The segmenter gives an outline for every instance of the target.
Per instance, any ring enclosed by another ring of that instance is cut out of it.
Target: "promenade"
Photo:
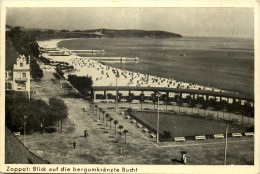
[[[151,138],[141,131],[127,120],[113,110],[107,110],[104,105],[98,105],[108,112],[114,120],[119,120],[119,125],[123,125],[129,132],[127,135],[127,143],[124,145],[124,136],[120,138],[114,134],[114,126],[112,123],[112,130],[96,116],[95,112],[89,110],[90,106],[88,102],[77,96],[76,90],[69,91],[61,88],[61,84],[52,80],[54,78],[51,72],[45,72],[41,81],[31,81],[31,89],[37,92],[31,96],[34,99],[42,99],[47,101],[52,97],[62,98],[68,107],[69,114],[63,125],[63,132],[59,133],[59,127],[57,127],[57,132],[51,134],[45,133],[41,134],[37,133],[25,136],[26,146],[33,152],[44,159],[48,160],[53,164],[173,164],[180,165],[180,151],[187,151],[188,155],[187,164],[191,165],[198,164],[203,164],[222,165],[224,152],[224,140],[207,140],[207,144],[205,141],[194,142],[196,141],[178,142],[176,143],[172,142],[155,144],[155,139]],[[227,164],[253,164],[254,148],[254,139],[249,137],[242,137],[244,138],[230,139],[228,146],[228,153]],[[90,136],[83,138],[84,130],[88,130]],[[82,107],[87,107],[87,112],[83,112]],[[73,150],[73,142],[76,141],[76,148]],[[118,153],[121,146],[123,150],[122,154]],[[75,119],[75,124],[72,123]]]

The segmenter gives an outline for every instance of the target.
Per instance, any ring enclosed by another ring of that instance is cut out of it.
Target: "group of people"
[[[203,90],[208,90],[221,91],[218,89],[214,89],[210,87],[206,87],[199,85],[175,80],[171,78],[164,78],[153,75],[147,74],[142,74],[138,72],[133,72],[117,68],[115,68],[99,63],[88,58],[73,58],[70,63],[74,68],[74,74],[80,76],[87,76],[92,77],[93,82],[93,86],[121,86],[154,87],[158,87],[179,88]]]

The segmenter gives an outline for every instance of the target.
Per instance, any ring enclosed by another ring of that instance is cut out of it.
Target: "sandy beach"
[[[80,76],[87,76],[92,77],[93,82],[93,86],[127,86],[154,87],[177,88],[203,90],[218,91],[227,92],[227,91],[215,88],[200,85],[186,82],[178,81],[174,79],[165,78],[148,74],[143,74],[120,69],[105,65],[91,59],[91,57],[81,57],[72,52],[70,56],[50,56],[46,53],[43,53],[42,56],[51,60],[55,62],[66,62],[73,66],[75,71],[64,74],[66,78],[70,74]],[[65,39],[53,39],[55,40],[39,41],[38,43],[40,47],[47,48],[58,48],[58,43]],[[127,95],[129,93],[123,93],[123,95]],[[60,48],[58,49],[67,50],[64,48]],[[150,95],[149,91],[148,94],[146,93],[145,95]],[[65,40],[71,40],[70,38]],[[118,79],[116,76],[118,73]]]

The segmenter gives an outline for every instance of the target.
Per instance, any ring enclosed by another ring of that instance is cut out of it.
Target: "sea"
[[[104,63],[110,66],[136,72],[160,76],[160,77],[171,78],[181,81],[189,82],[239,93],[245,95],[254,96],[254,39],[234,38],[223,38],[201,37],[184,37],[182,38],[169,38],[165,39],[157,38],[84,38],[68,40],[65,40],[58,43],[58,47],[64,47],[68,49],[87,50],[95,49],[96,50],[105,50],[105,55],[99,55],[102,56],[130,57],[138,57],[140,62],[114,63]],[[87,55],[79,55],[84,57]]]

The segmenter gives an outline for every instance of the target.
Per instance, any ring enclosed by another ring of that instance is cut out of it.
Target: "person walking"
[[[76,146],[76,142],[74,141],[73,146],[74,150]]]

